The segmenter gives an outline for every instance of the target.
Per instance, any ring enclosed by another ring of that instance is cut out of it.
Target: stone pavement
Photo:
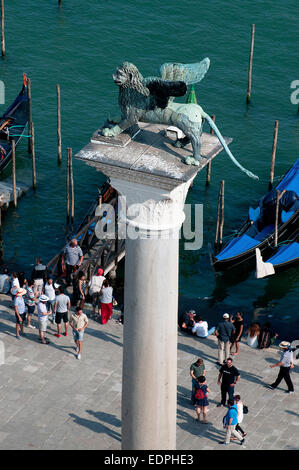
[[[76,359],[71,330],[69,337],[56,338],[54,326],[49,322],[48,335],[50,345],[40,345],[37,330],[26,329],[26,336],[18,342],[15,337],[14,313],[11,308],[11,302],[8,296],[0,295],[0,347],[5,346],[5,363],[0,366],[0,449],[93,449],[116,450],[121,449],[121,385],[122,363],[122,325],[116,323],[117,313],[113,314],[113,319],[105,326],[91,319],[84,338],[82,361]],[[291,372],[296,392],[291,395],[284,393],[286,387],[284,381],[275,392],[266,387],[277,376],[278,368],[270,369],[269,365],[279,359],[278,348],[262,351],[253,350],[242,341],[239,356],[235,357],[234,363],[241,373],[241,379],[236,389],[249,409],[249,413],[244,416],[243,427],[247,433],[246,446],[247,450],[260,449],[299,449],[299,410],[297,393],[299,385],[298,366]],[[177,421],[177,450],[204,450],[243,449],[237,441],[224,448],[217,443],[223,439],[222,418],[226,409],[216,407],[220,397],[220,391],[217,384],[218,368],[215,362],[217,358],[217,344],[215,336],[202,341],[179,333],[178,344],[178,398]],[[190,383],[189,366],[198,356],[204,359],[208,384],[211,391],[208,418],[211,424],[205,425],[195,422],[195,412],[190,403]]]

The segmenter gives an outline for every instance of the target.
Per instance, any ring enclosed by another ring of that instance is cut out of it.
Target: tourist
[[[287,393],[294,393],[294,387],[290,375],[290,369],[294,368],[293,359],[293,353],[290,347],[290,342],[284,341],[279,344],[279,346],[282,350],[280,361],[274,364],[270,365],[270,368],[280,367],[278,375],[274,383],[273,382],[270,386],[271,389],[275,389],[280,383],[282,379],[284,379],[288,387]]]
[[[236,431],[236,427],[238,423],[237,411],[237,407],[234,403],[234,399],[229,399],[228,402],[228,406],[229,408],[227,413],[224,419],[224,425],[226,429],[226,434],[225,441],[219,443],[225,445],[229,445],[231,437],[231,433],[232,434],[239,440],[240,440],[241,445],[244,445],[246,439],[242,437],[238,431]]]
[[[218,365],[222,365],[229,356],[230,350],[230,342],[232,335],[235,331],[235,327],[229,320],[229,314],[224,312],[223,317],[223,321],[219,323],[215,331],[215,334],[218,338]]]
[[[4,268],[2,274],[0,274],[0,293],[7,294],[9,293],[11,287],[11,283],[9,273],[7,268]]]
[[[48,320],[48,316],[50,312],[47,308],[48,297],[43,294],[39,296],[39,301],[37,305],[38,320],[38,324],[40,340],[42,344],[48,344],[49,340],[45,337],[45,335],[47,328]]]
[[[14,306],[16,321],[16,337],[19,341],[21,339],[20,335],[20,331],[21,329],[21,334],[24,335],[24,323],[26,319],[26,307],[23,296],[26,294],[26,290],[22,288],[18,288],[16,292],[15,298],[14,301]]]
[[[208,422],[206,418],[207,411],[209,403],[208,398],[208,394],[210,390],[207,385],[205,376],[200,376],[197,380],[198,384],[198,388],[197,388],[195,396],[196,404],[196,409],[197,419],[199,423],[200,421],[200,412],[202,411],[203,418],[202,423],[204,424],[208,424]]]
[[[34,329],[36,328],[31,323],[33,313],[34,314],[36,302],[38,295],[38,293],[35,294],[33,288],[34,290],[34,280],[32,279],[30,280],[29,280],[25,288],[26,292],[26,294],[24,298],[26,306],[27,306],[27,327]]]
[[[14,305],[14,302],[16,295],[17,292],[20,287],[19,279],[18,278],[18,274],[17,272],[13,272],[11,278],[11,287],[10,291],[12,296],[12,301]]]
[[[98,308],[98,313],[100,316],[100,292],[102,287],[103,281],[106,279],[103,275],[103,269],[99,268],[98,269],[96,275],[92,276],[92,277],[89,284],[89,293],[92,298],[93,313],[94,317],[96,313],[96,308]]]
[[[103,324],[107,323],[110,319],[112,315],[113,311],[112,309],[113,305],[112,306],[113,298],[113,289],[110,285],[108,280],[106,278],[103,282],[100,294],[102,295],[100,296],[101,302],[101,316],[102,324]]]
[[[198,387],[198,383],[197,379],[201,376],[205,376],[205,366],[203,360],[204,359],[198,358],[197,361],[190,366],[190,375],[192,379],[191,403],[193,406],[195,403],[195,394]]]
[[[87,285],[85,277],[85,274],[82,272],[80,272],[77,279],[76,286],[74,294],[75,300],[74,304],[76,305],[79,299],[79,306],[82,310],[83,309],[85,301],[86,289],[86,285]]]
[[[195,319],[195,323],[192,329],[192,333],[201,338],[207,338],[207,337],[215,332],[216,327],[211,327],[213,328],[208,329],[208,323],[198,316],[196,316]]]
[[[46,281],[47,272],[47,268],[46,266],[42,264],[42,260],[41,258],[37,258],[36,260],[36,264],[32,272],[31,278],[34,280],[34,291],[35,295],[37,293],[42,294],[44,284]]]
[[[279,335],[272,330],[270,322],[266,322],[260,334],[259,339],[259,343],[258,345],[259,349],[269,348],[274,342],[275,340],[278,336]]]
[[[245,333],[246,335],[247,333],[247,345],[254,349],[258,347],[260,332],[260,327],[259,323],[255,322],[254,323],[253,322]]]
[[[76,311],[74,315],[73,313],[70,320],[70,325],[73,330],[74,341],[76,345],[77,359],[79,360],[81,359],[82,349],[82,344],[85,328],[86,328],[88,324],[88,320],[87,315],[83,313],[81,308],[80,307],[76,307]]]
[[[235,404],[237,407],[237,413],[238,423],[236,426],[236,431],[241,433],[242,437],[245,437],[246,435],[246,434],[243,430],[240,425],[243,421],[243,403],[242,403],[240,395],[235,395],[234,400],[235,400]]]
[[[240,375],[238,369],[232,365],[233,361],[231,358],[228,358],[225,364],[220,368],[218,377],[217,384],[221,386],[221,402],[216,407],[225,406],[226,402],[226,395],[228,394],[229,399],[233,399],[234,395],[234,390],[235,386],[240,379]]]
[[[64,336],[68,336],[68,331],[69,313],[71,306],[71,304],[69,296],[65,295],[63,286],[58,286],[58,294],[55,299],[55,303],[54,308],[56,313],[55,322],[57,326],[57,333],[54,335],[58,338],[62,337],[61,336],[61,322],[63,319],[65,329]]]
[[[73,239],[65,246],[62,257],[65,264],[66,270],[66,279],[67,285],[71,285],[71,277],[74,272],[80,267],[83,261],[83,253],[80,246],[78,244],[77,239]]]
[[[190,311],[184,313],[180,318],[179,322],[179,326],[182,331],[188,333],[188,334],[192,334],[192,330],[195,324],[195,316],[196,314],[194,310],[188,310]]]
[[[18,272],[18,276],[20,287],[21,287],[25,289],[27,284],[27,280],[24,272]]]
[[[55,321],[55,315],[56,317],[55,309],[56,295],[52,277],[48,277],[47,281],[44,286],[44,294],[48,297],[47,308],[51,315],[51,319],[52,325]]]
[[[233,341],[231,344],[230,349],[230,353],[233,355],[238,355],[239,353],[239,342],[240,342],[244,327],[243,317],[243,313],[241,312],[237,312],[234,320],[232,316],[230,318],[231,323],[233,323],[235,330],[232,337]],[[232,353],[234,345],[236,351]]]

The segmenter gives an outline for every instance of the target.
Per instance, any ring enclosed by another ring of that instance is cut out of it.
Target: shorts
[[[85,331],[78,332],[80,331],[73,330],[73,334],[75,342],[76,341],[81,341],[83,340],[84,332]]]
[[[38,320],[38,329],[43,332],[46,332],[48,323],[48,319],[44,320]]]
[[[26,312],[22,313],[24,314],[20,314],[20,316],[22,320],[23,324],[25,322],[26,318]],[[16,320],[16,324],[20,324],[20,322],[18,317],[15,313]]]
[[[28,315],[32,315],[34,313],[35,309],[35,305],[31,306],[27,305],[28,313]]]
[[[64,324],[69,322],[68,316],[68,312],[56,312],[55,322],[56,324],[60,324],[63,319]]]

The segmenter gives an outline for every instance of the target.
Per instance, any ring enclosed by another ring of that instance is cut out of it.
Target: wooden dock
[[[0,181],[0,208],[5,208],[6,210],[13,201],[14,201],[13,190],[13,186],[10,180],[3,180],[5,181]],[[18,182],[16,185],[16,190],[17,198],[19,198],[25,194],[29,189],[28,185],[24,183]]]

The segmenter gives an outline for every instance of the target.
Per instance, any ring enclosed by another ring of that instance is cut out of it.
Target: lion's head
[[[146,96],[150,95],[149,94],[149,89],[142,84],[143,78],[136,66],[134,64],[127,62],[123,62],[122,66],[118,67],[115,74],[113,74],[113,79],[115,84],[123,88],[133,88]]]

